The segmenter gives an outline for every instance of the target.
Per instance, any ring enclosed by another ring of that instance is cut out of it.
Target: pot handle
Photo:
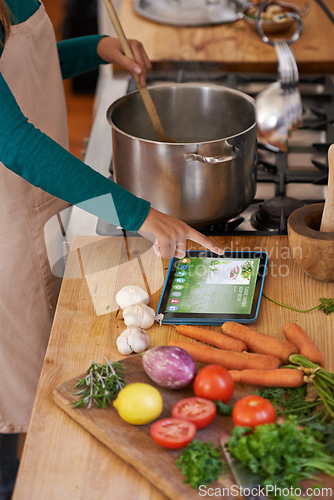
[[[185,153],[184,156],[185,161],[199,161],[203,163],[213,164],[211,165],[219,164],[225,162],[231,161],[240,157],[241,155],[241,150],[234,146],[233,145],[231,153],[225,156],[204,156],[197,153]]]

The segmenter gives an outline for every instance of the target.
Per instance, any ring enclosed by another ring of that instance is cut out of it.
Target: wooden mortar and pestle
[[[292,252],[292,256],[307,274],[313,278],[322,281],[334,281],[334,144],[332,144],[328,151],[328,162],[329,168],[327,196],[325,202],[301,207],[291,214],[288,220],[288,232],[289,244]]]

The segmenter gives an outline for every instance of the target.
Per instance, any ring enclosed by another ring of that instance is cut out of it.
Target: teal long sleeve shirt
[[[132,231],[137,231],[145,220],[150,207],[149,202],[135,196],[120,186],[103,176],[71,154],[49,137],[31,124],[22,112],[3,77],[0,72],[0,161],[8,168],[35,186],[39,187],[52,195],[62,199],[74,205],[78,205],[85,210],[111,223]],[[91,35],[62,41],[57,43],[60,64],[63,78],[70,78],[94,69],[104,62],[97,54],[97,45],[101,39],[101,35]],[[39,8],[38,0],[5,0],[15,19],[15,24],[24,22]]]

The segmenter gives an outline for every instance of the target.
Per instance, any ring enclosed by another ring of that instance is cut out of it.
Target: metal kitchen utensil
[[[151,21],[168,25],[181,26],[205,26],[229,23],[242,18],[243,14],[230,0],[134,0],[133,7],[136,13]]]
[[[162,142],[177,142],[172,138],[167,136],[162,125],[155,106],[147,87],[140,84],[138,75],[134,74],[133,76],[136,82],[140,94],[148,114],[154,127],[158,140]],[[126,37],[112,2],[111,0],[104,0],[105,5],[110,18],[120,42],[123,50],[126,56],[134,60],[135,59],[131,48]]]
[[[304,14],[303,10],[301,13],[293,12],[286,12],[283,14],[277,16],[277,21],[291,18],[297,21],[297,28],[292,36],[289,40],[285,41],[290,45],[298,40],[302,31],[303,26],[301,18]],[[260,5],[258,11],[256,19],[256,28],[259,35],[262,41],[274,47],[274,42],[267,37],[264,32],[263,27],[263,23],[261,17],[261,15],[271,1],[272,0],[264,0]],[[306,13],[308,10],[308,5],[304,6]]]
[[[287,122],[284,110],[285,102],[285,98],[279,81],[278,81],[271,84],[258,94],[255,102],[255,106],[258,138],[260,142],[267,143],[283,151],[287,150],[288,128]]]
[[[277,15],[271,19],[262,20],[261,27],[266,35],[271,35],[285,31],[295,23],[295,18],[286,16],[282,17]],[[300,8],[291,3],[278,0],[272,0],[269,4],[285,9],[286,12],[294,13],[298,14],[303,19],[308,13],[310,6],[310,2],[306,1],[303,7]],[[254,5],[254,3],[248,2],[242,9],[244,15],[243,20],[257,32],[257,29],[255,13],[257,14],[258,7]],[[239,2],[239,0],[232,0],[235,2]]]
[[[258,136],[260,140],[275,146],[282,150],[287,150],[288,135],[301,124],[302,118],[302,108],[300,95],[298,86],[299,78],[297,65],[292,51],[290,45],[299,38],[302,28],[302,24],[300,16],[294,13],[289,13],[283,14],[283,17],[292,17],[298,21],[298,28],[290,40],[283,40],[281,39],[272,41],[265,35],[261,26],[261,15],[269,0],[266,0],[260,5],[257,17],[257,29],[260,36],[264,42],[274,46],[278,59],[278,81],[265,90],[257,96],[255,105],[258,130]]]
[[[332,144],[328,151],[328,167],[329,171],[328,174],[328,183],[327,194],[323,211],[320,229],[321,232],[334,232],[334,144]]]
[[[239,491],[240,495],[249,500],[269,500],[267,496],[261,494],[261,482],[259,478],[255,475],[250,472],[242,463],[230,455],[226,447],[232,434],[227,433],[226,431],[222,431],[220,437],[220,442],[223,453],[227,463],[230,469],[237,484]]]
[[[299,77],[297,65],[293,54],[291,48],[285,40],[276,40],[274,44],[279,63],[278,69],[279,79],[283,93],[285,103],[284,106],[284,110],[287,122],[288,132],[291,132],[301,125],[303,109],[302,110],[301,99],[298,86],[299,82]]]

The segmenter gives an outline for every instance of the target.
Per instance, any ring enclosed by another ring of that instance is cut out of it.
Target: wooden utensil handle
[[[334,232],[334,144],[332,144],[328,151],[328,169],[329,167],[328,176],[328,185],[327,194],[324,207],[321,223],[320,230],[322,232]]]
[[[150,118],[154,127],[158,140],[164,141],[166,136],[158,115],[156,108],[146,86],[143,86],[140,84],[138,75],[134,74],[134,78],[144,104]],[[120,42],[125,55],[131,59],[135,60],[133,53],[120,22],[111,0],[104,0],[105,5],[108,13],[117,35]]]

